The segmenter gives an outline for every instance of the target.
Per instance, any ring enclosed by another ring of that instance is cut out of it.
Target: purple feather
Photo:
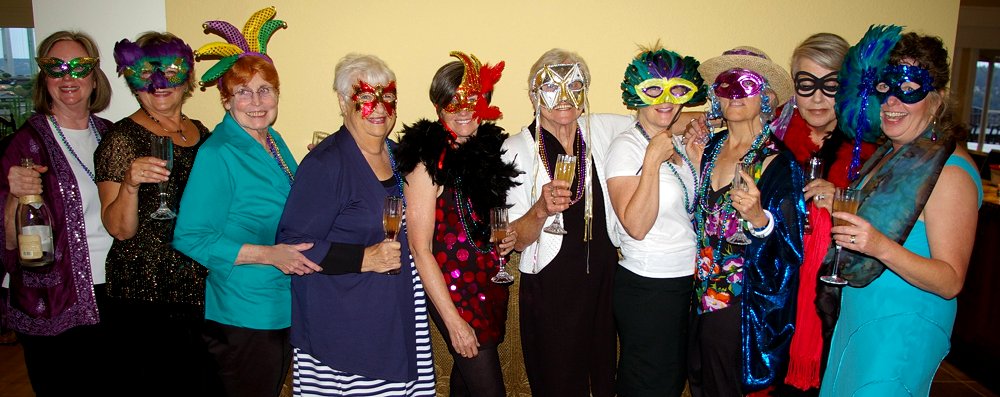
[[[115,44],[114,51],[114,58],[116,62],[116,70],[119,75],[127,68],[132,65],[138,60],[142,58],[145,54],[144,50],[136,44],[127,39],[123,39]]]

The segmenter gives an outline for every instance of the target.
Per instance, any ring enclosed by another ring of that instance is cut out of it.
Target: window
[[[994,149],[1000,149],[1000,59],[987,59],[977,62],[975,84],[973,88],[972,107],[968,124],[971,130],[968,143],[968,148],[985,152],[989,152]]]

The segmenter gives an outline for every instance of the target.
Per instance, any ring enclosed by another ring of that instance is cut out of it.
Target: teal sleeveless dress
[[[865,288],[843,288],[841,313],[832,338],[829,359],[822,381],[820,397],[849,396],[928,396],[933,378],[941,362],[950,349],[950,339],[957,309],[957,299],[947,300],[913,286],[888,268],[883,274]],[[930,256],[925,224],[918,219],[903,245],[908,250],[924,257]],[[944,166],[958,166],[969,173],[977,187],[980,207],[983,196],[981,181],[975,167],[962,157],[951,155]]]

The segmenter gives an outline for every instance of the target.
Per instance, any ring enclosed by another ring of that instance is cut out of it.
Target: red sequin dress
[[[470,241],[460,217],[465,215],[466,223],[470,229],[475,227],[473,222],[488,223],[488,220],[479,219],[467,213],[468,205],[457,206],[456,187],[447,186],[437,200],[435,219],[434,239],[432,248],[450,294],[451,299],[461,317],[473,327],[481,347],[496,346],[504,340],[509,294],[509,285],[493,283],[489,280],[497,273],[498,261],[495,252],[486,250],[492,248],[485,236],[479,241]],[[432,317],[440,330],[443,324],[433,305],[429,305]],[[441,332],[447,338],[448,332]]]

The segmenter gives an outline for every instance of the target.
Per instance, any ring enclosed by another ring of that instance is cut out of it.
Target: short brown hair
[[[233,95],[232,88],[246,83],[253,79],[254,75],[259,74],[262,78],[273,86],[276,94],[280,92],[280,82],[276,68],[269,62],[263,58],[256,56],[245,56],[238,59],[228,71],[222,75],[218,82],[218,87],[220,94],[220,99],[224,103],[230,99]]]
[[[48,36],[40,43],[36,54],[40,57],[47,56],[54,45],[61,41],[74,41],[80,44],[91,58],[100,58],[99,51],[93,39],[87,34],[76,31],[58,31]],[[89,112],[98,113],[106,109],[110,103],[112,91],[107,75],[101,70],[99,60],[92,73],[95,83],[95,87],[89,99]],[[34,79],[33,105],[36,113],[51,115],[52,98],[47,89],[45,83],[47,77],[45,73],[39,72]]]

